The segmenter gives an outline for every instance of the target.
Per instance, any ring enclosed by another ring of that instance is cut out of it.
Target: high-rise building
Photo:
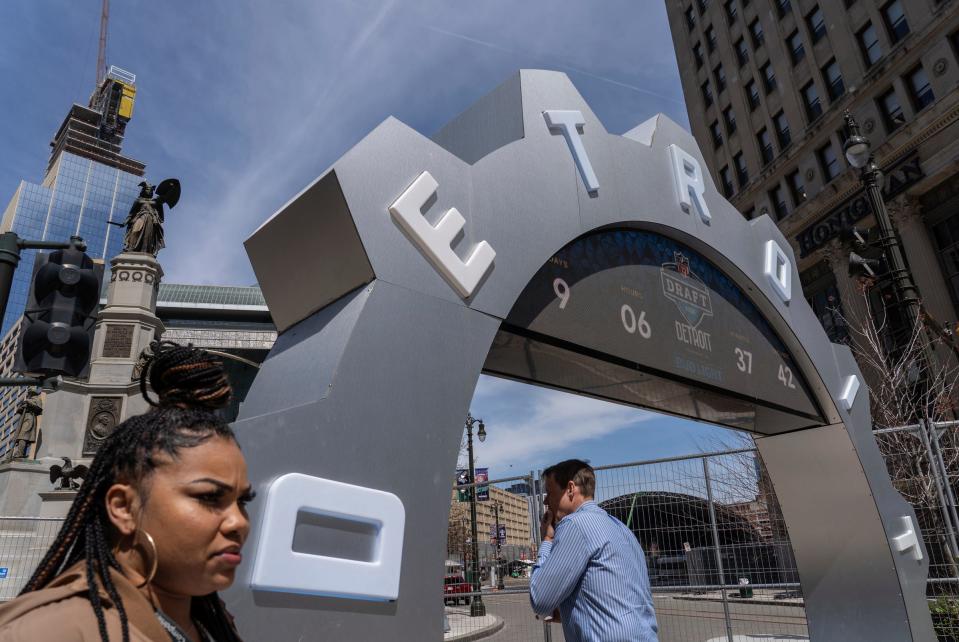
[[[44,176],[40,183],[22,180],[0,219],[0,232],[14,231],[22,238],[31,240],[68,241],[74,234],[82,237],[87,244],[87,255],[107,262],[122,250],[124,232],[122,228],[109,225],[108,221],[123,222],[138,194],[145,169],[145,164],[121,155],[121,149],[126,125],[132,116],[136,76],[115,67],[111,67],[86,106],[73,104],[50,144],[52,150]],[[14,376],[13,368],[19,324],[26,305],[36,250],[24,250],[13,280],[0,334],[0,376]],[[6,450],[19,423],[16,409],[26,395],[26,387],[2,387],[0,391],[0,450]]]
[[[20,237],[32,240],[67,241],[76,234],[86,240],[89,256],[107,261],[121,251],[123,240],[123,228],[111,226],[108,221],[123,222],[138,194],[145,168],[144,163],[122,156],[121,149],[126,123],[131,119],[135,92],[135,76],[113,66],[91,98],[88,106],[73,104],[51,143],[52,151],[44,177],[39,184],[22,180],[3,214],[0,230],[16,232]],[[4,337],[23,314],[32,273],[35,250],[22,251],[21,267],[16,271],[0,333]]]
[[[927,310],[942,324],[959,319],[959,128],[959,2],[949,0],[665,0],[691,125],[716,188],[748,218],[767,213],[780,227],[795,249],[804,293],[833,341],[847,336],[846,319],[863,319],[868,307],[882,306],[884,287],[862,290],[848,274],[849,248],[840,243],[840,233],[854,225],[869,229],[876,223],[860,185],[859,174],[844,158],[843,112],[848,109],[860,123],[885,174],[884,196]]]

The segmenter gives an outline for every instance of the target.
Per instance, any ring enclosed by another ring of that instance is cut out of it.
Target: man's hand
[[[542,535],[543,541],[552,541],[555,533],[554,526],[554,517],[551,510],[547,509],[542,519],[540,531]]]

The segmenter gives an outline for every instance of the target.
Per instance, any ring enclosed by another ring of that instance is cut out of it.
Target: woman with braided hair
[[[221,363],[203,350],[155,341],[152,360],[144,368],[140,383],[144,398],[153,406],[147,413],[124,420],[102,444],[75,499],[58,536],[18,598],[0,607],[0,642],[78,641],[127,642],[234,642],[240,639],[216,592],[231,586],[249,528],[245,505],[253,498],[244,460],[230,428],[214,411],[228,403],[231,391]],[[147,393],[147,379],[158,397],[154,401]]]

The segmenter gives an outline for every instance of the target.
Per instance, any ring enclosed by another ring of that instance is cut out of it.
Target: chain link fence
[[[635,534],[645,551],[661,642],[732,642],[737,636],[752,635],[762,639],[808,639],[803,597],[786,529],[768,477],[754,448],[597,467],[596,501],[608,512],[622,521]],[[499,642],[520,642],[563,639],[561,626],[536,619],[529,606],[529,576],[535,557],[543,499],[538,475],[532,472],[526,476],[455,486],[452,498],[444,589],[446,640],[488,639]],[[497,547],[493,538],[496,511],[488,506],[507,501],[515,505],[526,502],[529,528]],[[477,498],[476,547],[468,510],[475,487]]]
[[[0,601],[6,601],[15,598],[28,580],[58,533],[63,520],[58,518],[20,517],[0,517]]]

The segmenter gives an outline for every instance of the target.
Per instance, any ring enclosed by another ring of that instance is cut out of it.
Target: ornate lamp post
[[[476,497],[476,493],[473,445],[473,435],[472,431],[474,424],[478,424],[477,436],[480,442],[485,441],[486,435],[485,425],[481,419],[475,419],[468,413],[465,424],[467,434],[469,481],[472,485],[470,489],[471,537],[472,558],[471,565],[472,582],[474,595],[470,602],[470,617],[486,616],[486,609],[482,599],[479,578],[478,543]]]
[[[848,110],[844,114],[847,139],[843,147],[844,154],[850,165],[861,170],[860,177],[880,232],[879,244],[888,262],[889,270],[898,305],[906,311],[908,336],[912,336],[914,325],[921,316],[919,291],[906,264],[902,248],[892,226],[881,192],[882,173],[875,161],[869,140],[862,135],[858,123]]]

